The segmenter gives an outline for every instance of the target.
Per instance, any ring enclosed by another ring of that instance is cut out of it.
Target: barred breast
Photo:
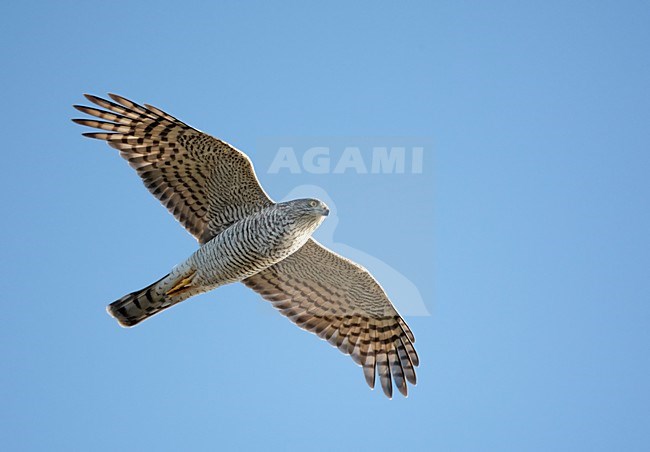
[[[192,283],[195,286],[203,286],[206,290],[247,278],[283,260],[304,245],[323,218],[297,216],[275,206],[270,206],[235,223],[201,247],[186,262],[197,271]]]

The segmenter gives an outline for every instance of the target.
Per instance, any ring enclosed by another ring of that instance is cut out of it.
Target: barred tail
[[[131,293],[110,304],[107,308],[107,312],[119,322],[119,324],[125,327],[131,327],[168,308],[179,302],[184,300],[190,296],[187,290],[190,286],[191,277],[194,273],[193,271],[188,275],[177,276],[172,279],[169,274],[150,285],[142,289]]]
[[[166,276],[143,289],[131,293],[110,304],[107,308],[107,312],[118,321],[120,325],[127,327],[131,327],[172,305],[166,302],[164,291],[159,290],[162,282],[170,275]]]

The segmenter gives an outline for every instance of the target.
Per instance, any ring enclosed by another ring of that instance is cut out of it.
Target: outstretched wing
[[[336,254],[311,239],[301,249],[282,261],[243,281],[248,286],[270,301],[284,315],[299,326],[327,340],[362,366],[366,380],[370,387],[374,387],[376,368],[384,393],[392,398],[392,381],[403,395],[407,395],[407,381],[416,384],[415,368],[420,362],[413,346],[415,339],[409,328],[397,312],[381,287],[367,270]]]
[[[236,221],[272,203],[258,182],[249,158],[231,145],[195,129],[157,108],[146,104],[142,106],[117,95],[109,94],[114,102],[90,95],[84,95],[88,100],[106,110],[84,106],[74,105],[77,110],[106,121],[90,119],[72,119],[78,124],[103,130],[108,132],[83,133],[87,137],[105,140],[111,146],[119,150],[121,155],[137,172],[148,189],[202,245]]]

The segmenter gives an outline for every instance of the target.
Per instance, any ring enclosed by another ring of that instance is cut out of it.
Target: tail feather
[[[133,326],[187,298],[192,295],[190,290],[191,284],[191,277],[194,273],[192,270],[190,273],[171,278],[169,274],[150,285],[140,290],[130,293],[110,304],[107,308],[107,312],[118,321],[121,326],[128,327]]]

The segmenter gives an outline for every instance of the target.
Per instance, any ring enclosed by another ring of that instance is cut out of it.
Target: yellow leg
[[[191,274],[186,277],[181,279],[175,283],[173,287],[165,293],[169,296],[175,295],[183,291],[190,289],[193,278],[195,274],[195,270]]]

